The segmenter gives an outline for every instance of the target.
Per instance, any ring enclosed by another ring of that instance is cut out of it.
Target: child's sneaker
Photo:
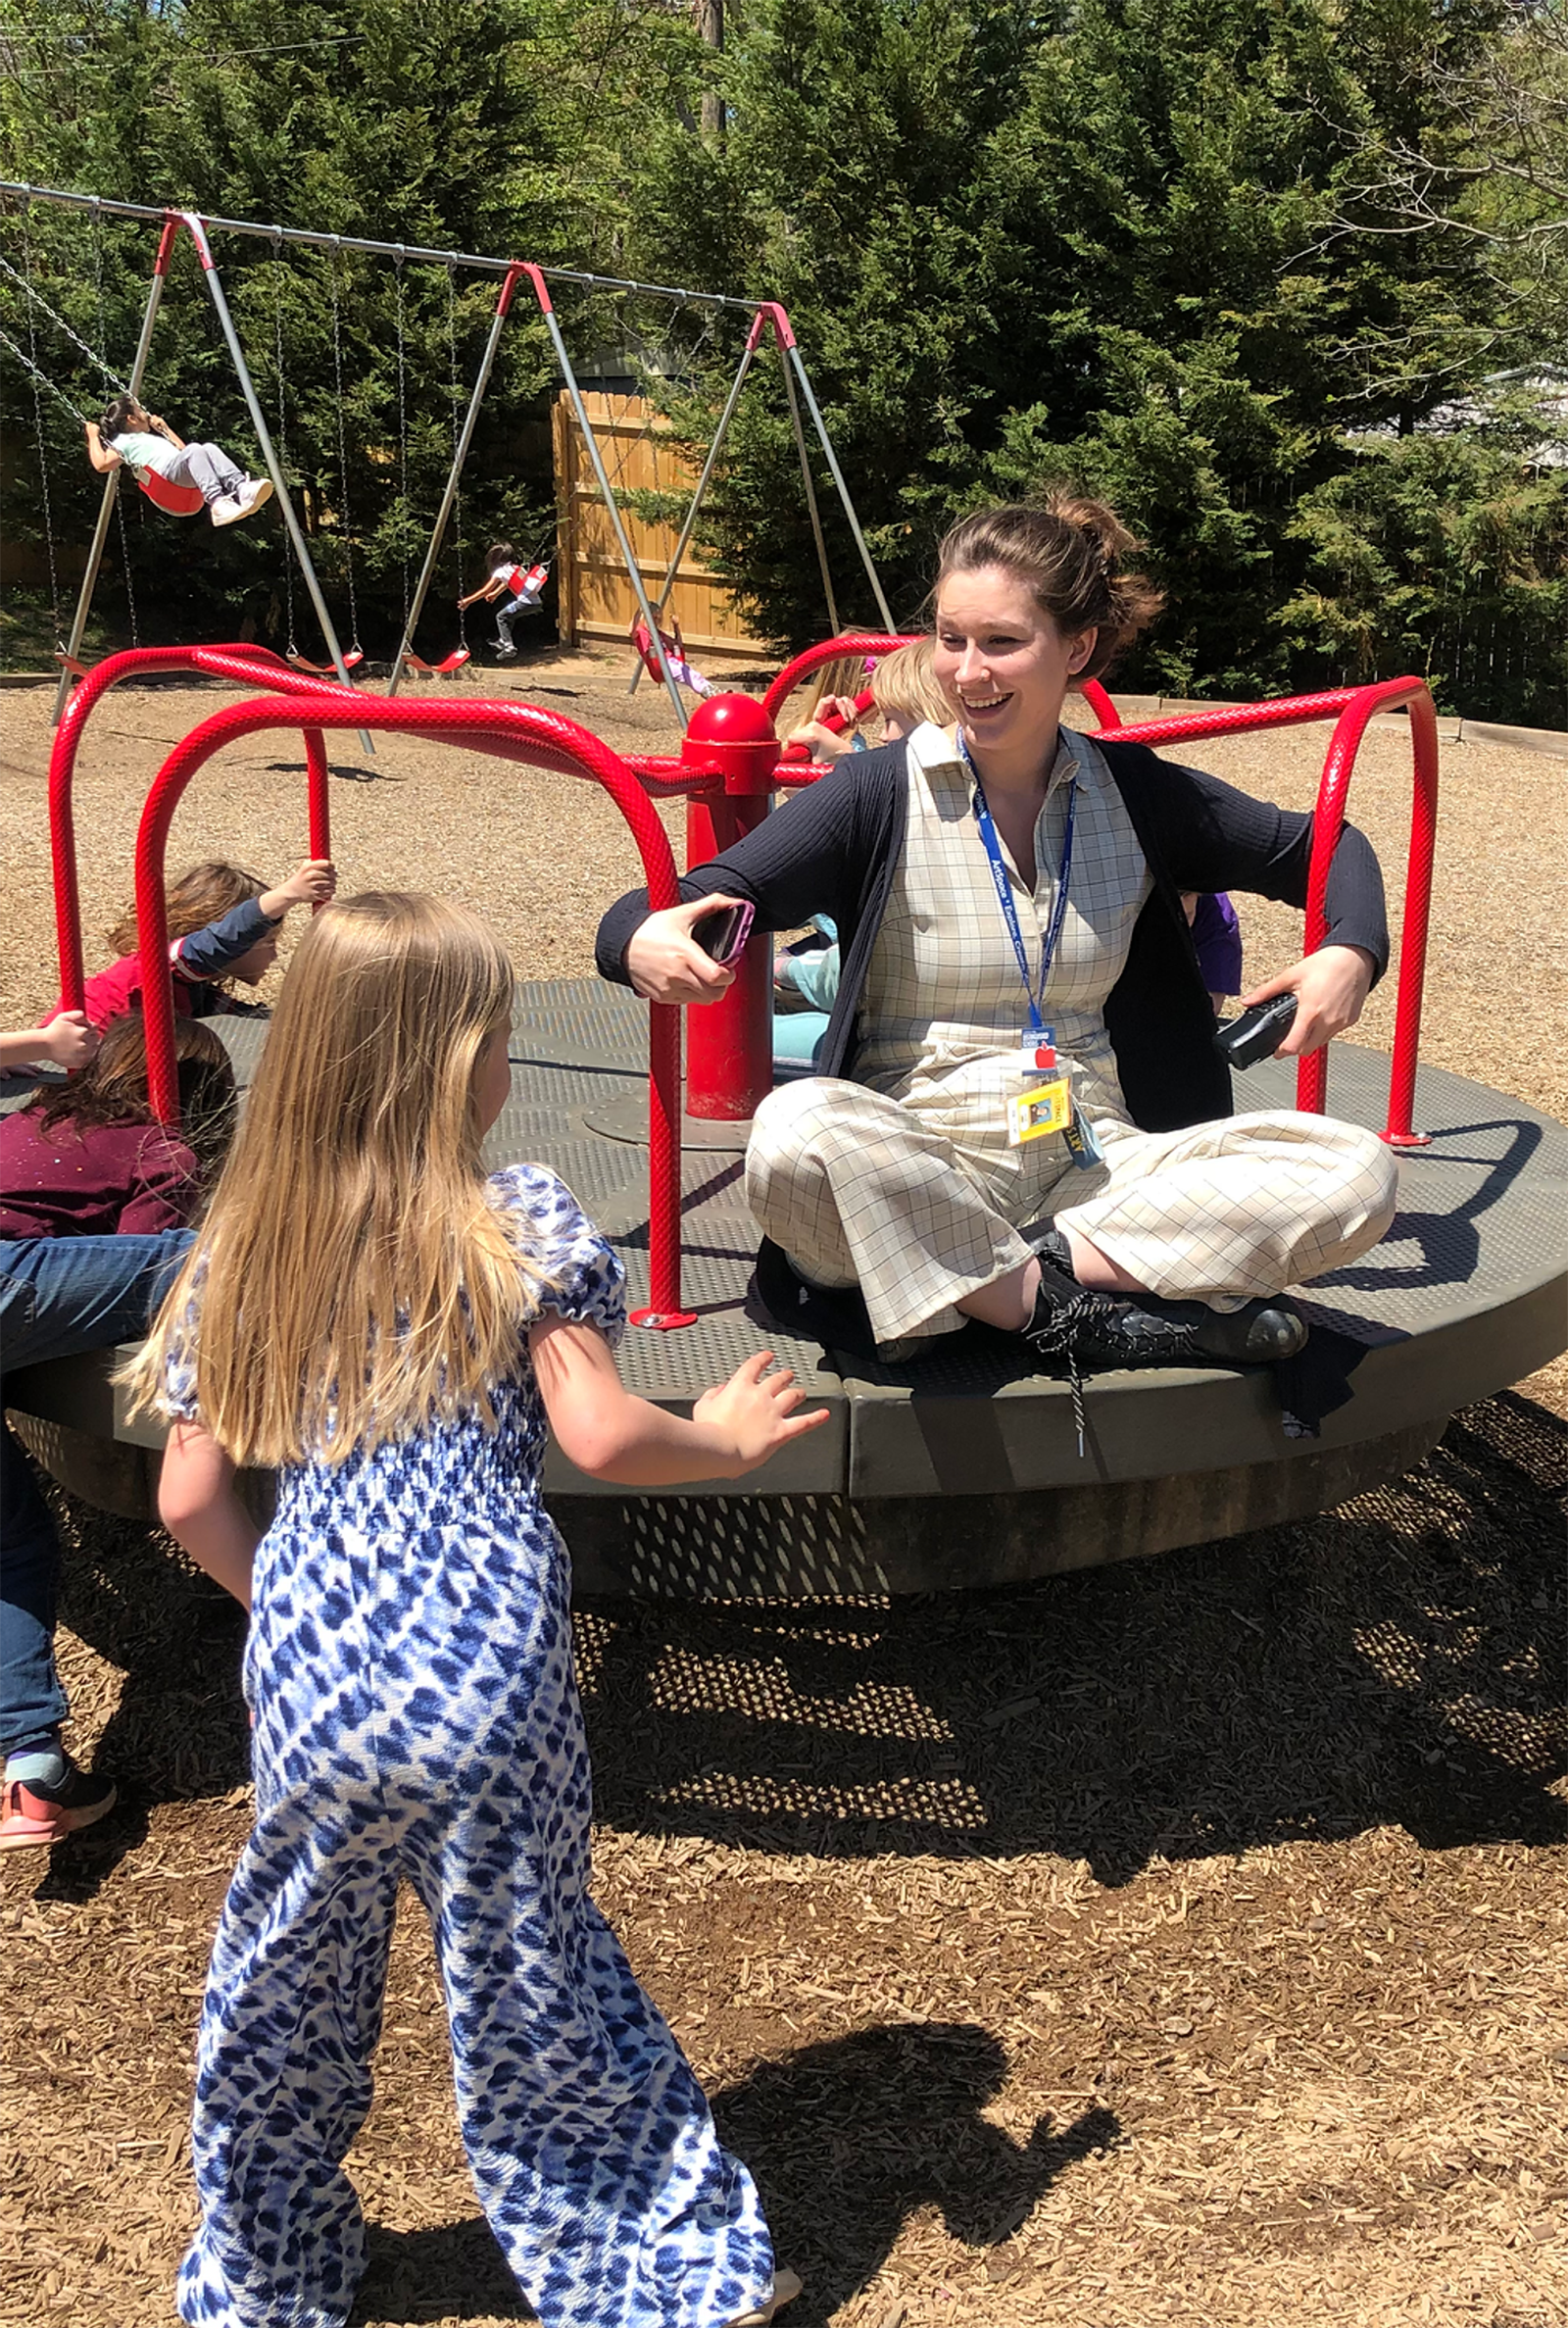
[[[15,1780],[5,1783],[0,1808],[0,1850],[52,1846],[96,1822],[110,1810],[118,1796],[112,1780],[82,1772],[68,1758],[65,1775],[59,1782]]]
[[[211,506],[211,519],[215,526],[226,525],[244,519],[270,498],[274,488],[270,479],[247,479],[233,496],[222,496]]]

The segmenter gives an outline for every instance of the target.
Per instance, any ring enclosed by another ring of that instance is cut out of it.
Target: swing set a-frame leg
[[[541,268],[526,263],[521,270],[528,277],[548,332],[616,541],[620,556],[650,636],[652,649],[682,732],[687,726],[687,712],[669,663],[640,570],[560,326]]]
[[[59,725],[75,675],[71,667],[79,659],[123,468],[116,467],[106,475],[98,517],[83,574],[57,690],[51,724]],[[128,393],[138,401],[178,223],[170,219],[163,227],[138,341],[127,384]]]
[[[284,519],[286,530],[340,682],[346,687],[351,685],[350,676],[266,421],[218,273],[204,223],[198,213],[186,212],[178,215],[195,244],[210,294],[243,392],[254,431]],[[374,756],[374,745],[368,730],[359,730],[359,746],[364,755]]]
[[[787,365],[797,377],[859,554],[876,604],[887,632],[894,633],[897,628],[845,479],[792,330],[785,350]]]
[[[717,424],[679,537],[655,603],[658,618],[663,617],[720,453],[735,413],[743,387],[761,335],[763,321],[760,316],[754,320],[724,409]],[[628,696],[636,693],[645,667],[640,657],[635,662],[627,689]]]
[[[861,560],[884,628],[891,633],[897,628],[785,310],[777,301],[760,303],[734,381],[710,444],[676,549],[670,561],[658,600],[658,611],[662,616],[736,409],[749,367],[765,329],[772,328],[781,360],[786,393],[831,629],[837,634],[840,623],[800,404],[803,396]],[[628,684],[628,693],[635,693],[641,674],[640,663]]]
[[[520,265],[512,267],[506,274],[443,496],[392,669],[387,693],[389,699],[398,694],[426,596],[431,586],[446,528],[457,496],[516,281],[522,271]]]

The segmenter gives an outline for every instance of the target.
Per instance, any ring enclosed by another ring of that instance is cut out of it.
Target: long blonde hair
[[[494,1423],[489,1385],[512,1371],[544,1276],[486,1200],[473,1072],[486,1040],[510,1021],[514,969],[497,937],[477,915],[423,894],[363,893],[317,915],[294,955],[236,1141],[195,1243],[127,1379],[138,1406],[156,1408],[193,1287],[200,1285],[195,1396],[201,1423],[237,1463],[269,1466],[315,1458],[330,1461],[471,1412]]]

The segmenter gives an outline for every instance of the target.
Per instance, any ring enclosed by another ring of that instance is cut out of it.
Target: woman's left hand
[[[1273,1056],[1280,1057],[1299,1056],[1319,1049],[1358,1020],[1373,980],[1375,963],[1368,951],[1352,946],[1328,944],[1240,998],[1243,1010],[1290,991],[1298,997],[1296,1019]]]

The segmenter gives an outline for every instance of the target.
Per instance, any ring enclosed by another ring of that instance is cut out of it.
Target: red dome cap
[[[754,745],[765,743],[772,749],[776,741],[774,726],[759,699],[735,692],[709,696],[698,705],[687,726],[687,738],[710,745]]]

